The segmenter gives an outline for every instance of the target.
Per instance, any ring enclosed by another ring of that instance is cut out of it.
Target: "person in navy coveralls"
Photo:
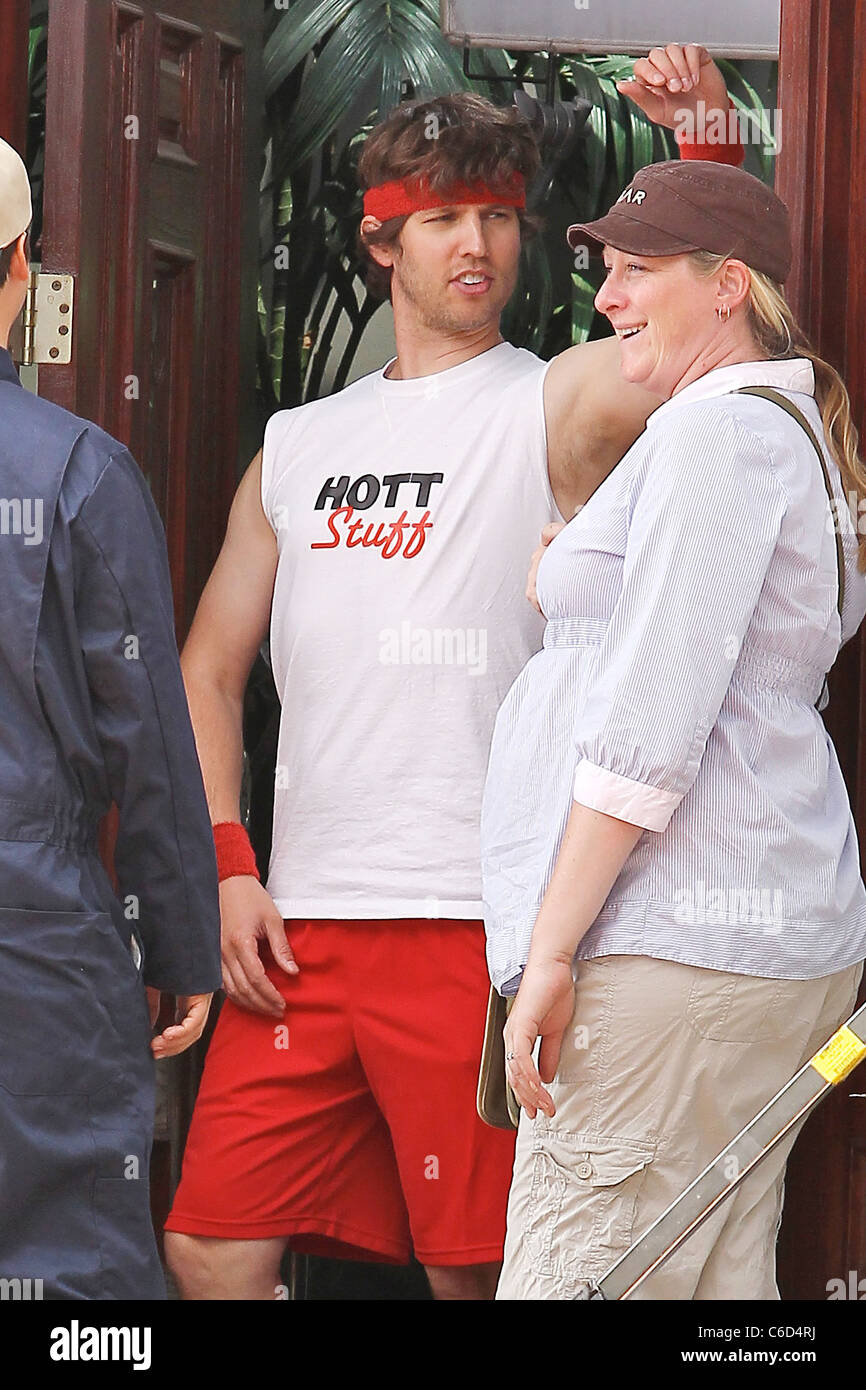
[[[0,618],[0,1276],[15,1295],[62,1299],[161,1299],[167,1296],[150,1217],[148,1172],[153,1129],[155,1058],[182,1051],[200,1035],[220,977],[218,884],[213,837],[178,658],[164,532],[147,484],[129,452],[105,431],[23,390],[5,343],[24,302],[28,278],[26,252],[31,206],[26,170],[14,149],[0,141]],[[98,826],[113,800],[119,808],[115,893],[97,850]],[[177,1023],[154,1040],[146,986],[178,995]]]

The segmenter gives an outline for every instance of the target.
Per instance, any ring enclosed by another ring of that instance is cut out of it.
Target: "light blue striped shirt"
[[[854,636],[866,612],[866,577],[857,570],[858,538],[838,468],[825,447],[845,556],[845,598],[840,632],[834,518],[815,451],[803,429],[778,406],[760,398],[728,394],[744,385],[766,385],[784,391],[823,438],[811,363],[797,360],[740,364],[711,371],[653,412],[644,434],[547,549],[538,570],[537,593],[547,621],[543,649],[522,669],[498,713],[491,749],[481,821],[483,887],[490,976],[503,993],[516,993],[540,902],[550,881],[572,800],[646,827],[576,955],[641,954],[732,972],[793,979],[818,978],[866,958],[866,900],[853,815],[834,747],[814,703],[841,644]]]

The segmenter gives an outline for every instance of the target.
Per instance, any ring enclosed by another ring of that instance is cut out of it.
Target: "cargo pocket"
[[[15,1096],[87,1095],[117,1081],[123,1070],[122,1015],[138,1037],[144,1017],[136,1011],[142,990],[131,959],[123,961],[124,948],[107,913],[50,911],[0,908],[0,1086]]]
[[[524,1237],[527,1260],[535,1273],[553,1280],[559,1293],[570,1294],[589,1279],[598,1277],[628,1248],[633,1238],[636,1202],[644,1182],[648,1166],[655,1156],[657,1145],[620,1137],[538,1130],[532,1147],[533,1166]]]

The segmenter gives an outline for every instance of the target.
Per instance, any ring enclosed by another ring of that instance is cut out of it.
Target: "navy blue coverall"
[[[42,1280],[45,1299],[164,1299],[165,1288],[150,1220],[148,1171],[153,1128],[155,1075],[145,984],[177,994],[206,993],[220,987],[218,887],[213,837],[178,659],[164,531],[146,482],[127,449],[97,427],[23,390],[8,352],[0,348],[0,984],[0,1278]],[[115,893],[97,852],[97,826],[113,799],[119,807]]]

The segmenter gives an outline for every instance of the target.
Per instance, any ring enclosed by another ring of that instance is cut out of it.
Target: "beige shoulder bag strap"
[[[833,490],[823,452],[812,428],[803,413],[782,394],[774,389],[765,387],[742,387],[733,393],[758,396],[771,401],[781,407],[801,426],[808,436],[819,459],[834,522],[834,532],[836,544],[838,577],[838,593],[837,606],[841,621],[844,601],[845,581],[844,555]],[[816,704],[818,708],[828,685],[825,676],[822,691]]]

